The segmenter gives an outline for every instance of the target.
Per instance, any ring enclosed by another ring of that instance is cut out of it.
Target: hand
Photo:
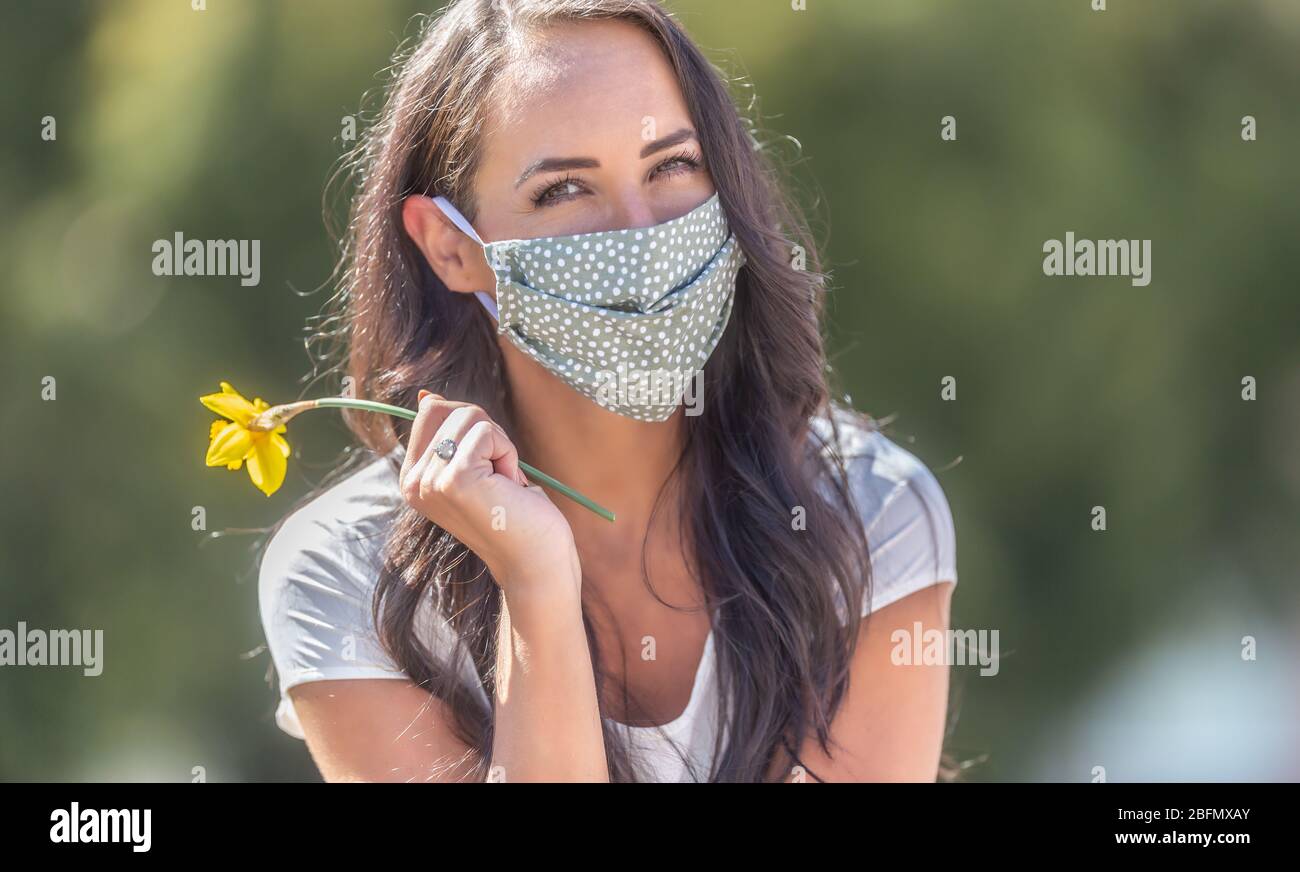
[[[529,485],[520,468],[516,448],[504,432],[481,408],[422,391],[399,479],[402,494],[407,504],[453,535],[482,559],[507,596],[535,594],[553,583],[562,594],[580,591],[580,570],[572,533],[566,519],[541,487]],[[457,444],[451,460],[444,460],[436,454],[437,445],[448,438]]]

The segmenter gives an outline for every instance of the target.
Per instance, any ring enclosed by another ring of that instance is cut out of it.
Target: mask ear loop
[[[434,196],[433,201],[444,214],[456,227],[481,246],[486,245],[476,232],[472,226],[447,199],[441,196]],[[498,308],[491,296],[484,292],[476,291],[475,295],[495,321],[499,321]]]

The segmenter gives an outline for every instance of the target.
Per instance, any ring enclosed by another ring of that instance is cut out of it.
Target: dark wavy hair
[[[731,322],[704,370],[703,414],[688,417],[683,451],[655,506],[679,499],[688,555],[712,616],[719,683],[719,733],[709,772],[693,772],[697,780],[764,781],[795,765],[800,744],[811,736],[830,752],[830,723],[842,700],[870,576],[867,544],[839,457],[821,330],[824,276],[805,220],[782,189],[774,163],[731,98],[726,81],[671,16],[652,0],[457,0],[426,21],[412,48],[399,53],[381,111],[346,162],[357,185],[343,242],[340,286],[327,316],[331,348],[358,396],[410,407],[421,387],[481,406],[510,433],[512,408],[494,326],[472,296],[448,292],[403,230],[400,204],[410,194],[440,193],[459,205],[472,222],[480,139],[499,75],[510,60],[512,41],[556,22],[619,20],[639,27],[658,43],[677,77],[728,221],[748,259],[739,274]],[[501,594],[483,562],[450,534],[406,507],[393,523],[373,606],[381,642],[411,679],[449,706],[455,732],[472,750],[472,760],[457,762],[479,777],[485,775],[493,742],[493,712],[458,676],[468,656],[491,699]],[[390,457],[409,432],[408,423],[353,413],[347,424],[367,449]],[[432,607],[457,631],[454,651],[435,656],[421,630],[420,613]],[[635,781],[636,773],[618,732],[606,722],[604,739],[612,780]],[[831,438],[823,439],[809,425],[818,416],[831,422]],[[590,621],[586,624],[599,688],[602,673]],[[805,512],[803,530],[791,522],[797,506]]]

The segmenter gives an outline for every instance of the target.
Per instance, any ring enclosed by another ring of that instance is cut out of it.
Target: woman
[[[271,543],[261,566],[261,613],[281,683],[280,726],[305,739],[326,780],[708,780],[731,781],[934,780],[940,759],[947,699],[947,667],[892,665],[893,632],[946,627],[956,573],[951,515],[931,473],[853,413],[830,406],[819,326],[822,280],[813,254],[804,270],[792,251],[815,251],[716,73],[684,33],[652,0],[457,0],[431,23],[399,69],[382,115],[362,146],[339,317],[356,395],[419,409],[411,426],[358,413],[348,423],[377,459],[288,518]],[[527,481],[520,457],[618,513],[614,524]],[[671,376],[645,390],[647,371]]]

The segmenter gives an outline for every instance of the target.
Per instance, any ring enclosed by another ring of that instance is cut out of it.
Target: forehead
[[[487,151],[525,153],[587,143],[615,135],[621,140],[639,137],[649,118],[663,132],[690,123],[682,91],[662,49],[653,37],[633,24],[619,21],[563,22],[518,36],[495,92],[493,109],[484,144]]]

